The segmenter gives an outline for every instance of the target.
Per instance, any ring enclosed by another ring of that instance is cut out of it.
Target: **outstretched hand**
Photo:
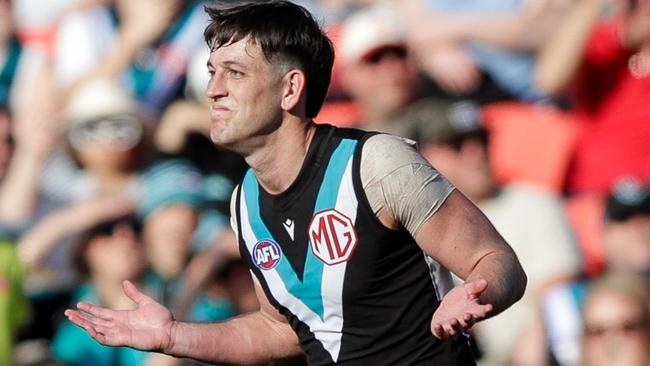
[[[433,315],[431,323],[431,330],[434,336],[441,339],[449,338],[468,330],[478,321],[484,319],[492,311],[492,304],[480,304],[479,297],[487,288],[488,284],[485,279],[478,279],[455,287],[444,296],[438,308]]]
[[[130,281],[124,281],[123,285],[124,293],[138,305],[135,310],[112,310],[84,302],[79,302],[76,310],[69,309],[64,312],[68,319],[85,330],[95,339],[102,344],[110,346],[125,346],[148,351],[165,351],[171,347],[172,329],[174,322],[173,316],[169,310],[138,290]]]

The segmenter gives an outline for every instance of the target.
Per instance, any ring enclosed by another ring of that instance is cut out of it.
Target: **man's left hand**
[[[434,314],[431,323],[431,330],[434,336],[441,339],[446,339],[457,335],[471,328],[476,322],[485,318],[492,311],[492,304],[480,304],[479,297],[487,288],[488,284],[485,279],[478,279],[455,287],[444,296],[438,308]]]

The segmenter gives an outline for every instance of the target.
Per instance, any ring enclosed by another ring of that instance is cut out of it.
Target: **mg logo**
[[[309,226],[309,233],[310,243],[313,253],[322,261],[326,264],[332,265],[347,261],[353,253],[358,240],[352,221],[346,216],[334,209],[329,209],[315,214],[312,219]]]
[[[279,262],[281,258],[281,251],[278,244],[273,241],[269,240],[262,240],[257,243],[254,247],[252,253],[253,261],[257,267],[263,270],[269,270],[274,268]]]

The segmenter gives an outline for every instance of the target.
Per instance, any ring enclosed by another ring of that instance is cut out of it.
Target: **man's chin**
[[[222,132],[218,132],[213,129],[210,134],[210,138],[212,142],[212,143],[221,148],[222,148],[234,151],[234,142],[228,139]]]

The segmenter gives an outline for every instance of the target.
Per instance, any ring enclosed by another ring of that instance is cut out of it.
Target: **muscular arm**
[[[66,310],[65,315],[74,323],[83,328],[94,338],[102,344],[113,346],[126,346],[142,350],[157,351],[174,356],[190,358],[212,363],[254,365],[272,363],[277,360],[299,359],[303,356],[297,336],[286,320],[269,302],[259,284],[255,280],[255,289],[260,305],[260,310],[224,322],[199,324],[176,321],[169,310],[138,290],[129,282],[124,283],[124,292],[138,305],[135,310],[117,311],[82,302],[78,304],[78,310]],[[232,195],[231,210],[234,209],[235,190]],[[237,228],[233,219],[233,228],[236,233]]]
[[[302,353],[297,336],[287,322],[285,317],[278,313],[269,302],[256,281],[255,286],[257,295],[261,305],[260,311],[252,313],[221,323],[204,324],[177,322],[171,329],[171,346],[164,352],[173,355],[187,357],[208,362],[254,365],[293,358],[301,357]]]
[[[493,308],[490,315],[495,315],[504,310],[518,300],[523,295],[526,284],[526,276],[514,252],[498,233],[482,212],[462,194],[458,191],[454,191],[440,208],[437,213],[423,224],[416,237],[417,243],[431,256],[467,282],[471,282],[482,278],[486,280],[488,284],[487,289],[478,296],[481,304],[491,304]]]
[[[138,290],[127,280],[124,284],[124,291],[137,305],[136,310],[113,310],[82,302],[78,304],[78,310],[68,310],[64,313],[73,322],[84,329],[95,339],[104,345],[115,346],[126,346],[142,350],[162,352],[173,356],[190,358],[211,363],[250,365],[268,364],[278,360],[299,358],[303,355],[297,337],[285,319],[270,304],[257,283],[256,290],[261,306],[260,310],[224,322],[199,324],[175,321],[169,310]]]
[[[442,176],[416,151],[414,146],[397,137],[386,135],[376,135],[365,143],[361,163],[361,176],[363,185],[373,210],[384,225],[393,229],[404,227],[409,231],[424,252],[463,279],[466,283],[451,290],[443,299],[432,320],[432,331],[439,337],[452,336],[462,329],[468,329],[475,322],[502,311],[522,297],[526,284],[526,276],[514,252],[479,209],[457,190]]]

